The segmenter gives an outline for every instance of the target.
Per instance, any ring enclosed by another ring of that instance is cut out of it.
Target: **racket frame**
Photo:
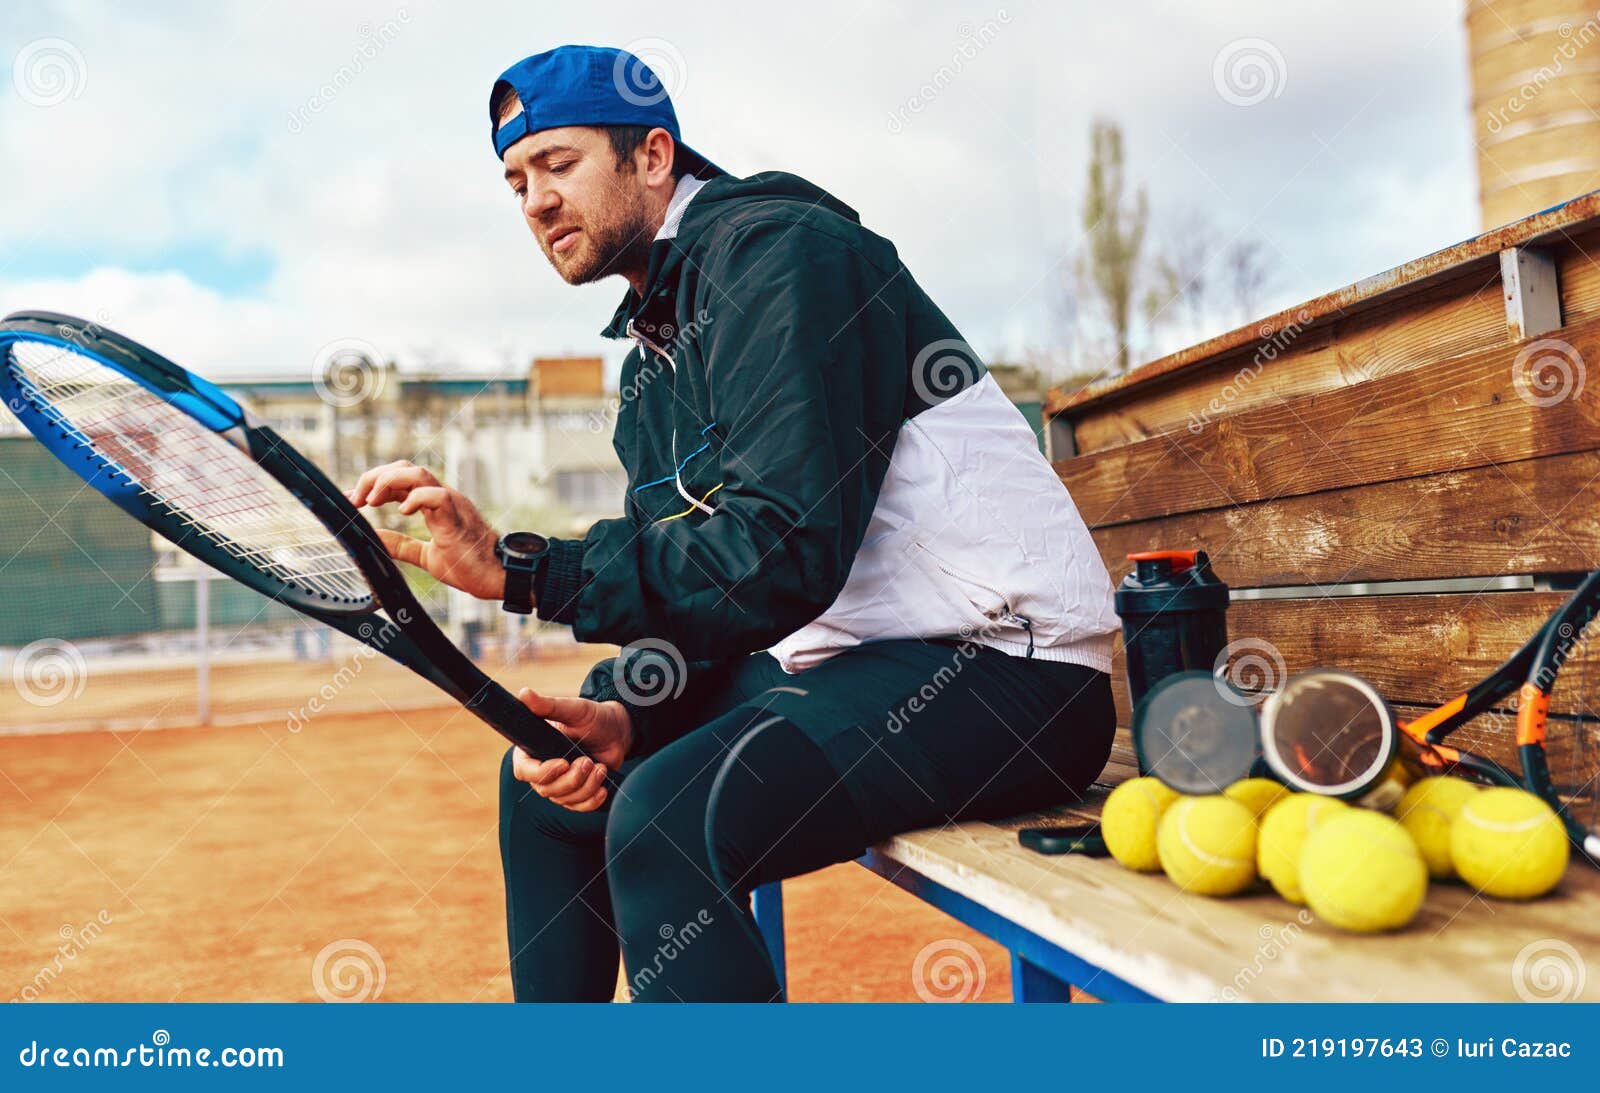
[[[1565,601],[1514,654],[1467,691],[1399,727],[1424,747],[1424,758],[1436,757],[1442,774],[1456,768],[1484,782],[1525,789],[1546,801],[1561,818],[1573,843],[1593,859],[1600,860],[1600,837],[1573,820],[1551,781],[1545,747],[1549,704],[1555,683],[1575,641],[1600,612],[1600,569],[1589,573]],[[1446,737],[1476,717],[1500,705],[1513,693],[1518,694],[1516,735],[1521,777],[1489,758],[1444,744]]]
[[[372,592],[369,599],[353,599],[312,592],[269,576],[187,527],[182,520],[143,501],[144,493],[125,475],[109,472],[109,461],[71,433],[16,386],[7,367],[0,374],[10,410],[58,459],[134,518],[197,559],[258,592],[365,644],[428,680],[514,744],[540,759],[581,757],[581,749],[488,676],[460,650],[427,614],[372,526],[329,479],[281,437],[215,386],[141,345],[98,324],[54,312],[23,311],[0,320],[0,360],[10,355],[10,344],[22,341],[52,344],[83,355],[129,379],[231,443],[299,501],[349,555]]]

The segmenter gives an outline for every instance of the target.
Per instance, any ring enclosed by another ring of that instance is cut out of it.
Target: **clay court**
[[[0,735],[0,998],[51,1001],[314,1001],[331,992],[395,1001],[509,1001],[496,826],[496,775],[503,746],[493,733],[401,668],[370,658],[295,732],[288,720],[330,681],[338,664],[233,664],[212,672],[216,728],[180,727],[193,705],[193,670],[128,674],[88,671],[76,696],[48,709],[26,704],[10,689],[0,694],[0,726],[112,723],[117,729]],[[933,944],[969,968],[945,994],[971,1001],[1009,1000],[1009,969],[1005,951],[855,865],[841,865],[786,884],[791,997],[798,1001],[915,1001],[942,988],[913,981],[918,954]],[[497,673],[504,682],[572,693],[596,654],[572,649]],[[324,950],[321,994],[312,969]]]

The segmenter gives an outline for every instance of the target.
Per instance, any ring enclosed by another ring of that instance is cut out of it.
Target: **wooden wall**
[[[1295,598],[1236,601],[1230,610],[1230,636],[1269,642],[1288,673],[1322,664],[1346,667],[1372,679],[1404,713],[1442,702],[1487,672],[1526,638],[1562,597],[1557,591],[1479,591],[1326,597],[1317,586],[1419,579],[1568,574],[1600,566],[1600,215],[1586,198],[1555,231],[1539,217],[1413,264],[1371,286],[1354,286],[1215,341],[1216,351],[1179,354],[1084,392],[1052,392],[1047,404],[1057,468],[1089,525],[1114,580],[1127,571],[1126,553],[1140,549],[1201,547],[1209,551],[1219,575],[1235,589],[1306,586]],[[1498,250],[1521,246],[1556,273],[1561,325],[1513,341]],[[1461,741],[1506,756],[1512,750],[1505,726],[1485,723]],[[1122,725],[1129,716],[1119,651],[1116,680]]]

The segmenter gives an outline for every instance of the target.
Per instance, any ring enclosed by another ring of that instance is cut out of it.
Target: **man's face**
[[[647,192],[642,176],[631,158],[619,164],[604,130],[588,127],[563,127],[541,131],[510,146],[503,157],[506,180],[518,196],[525,219],[538,244],[559,275],[570,284],[584,284],[646,264],[652,239]]]

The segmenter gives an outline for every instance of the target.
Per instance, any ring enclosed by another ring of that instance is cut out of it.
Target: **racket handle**
[[[507,690],[491,682],[466,701],[466,708],[535,759],[546,760],[557,758],[577,759],[584,755],[582,749],[548,722],[536,715]]]

